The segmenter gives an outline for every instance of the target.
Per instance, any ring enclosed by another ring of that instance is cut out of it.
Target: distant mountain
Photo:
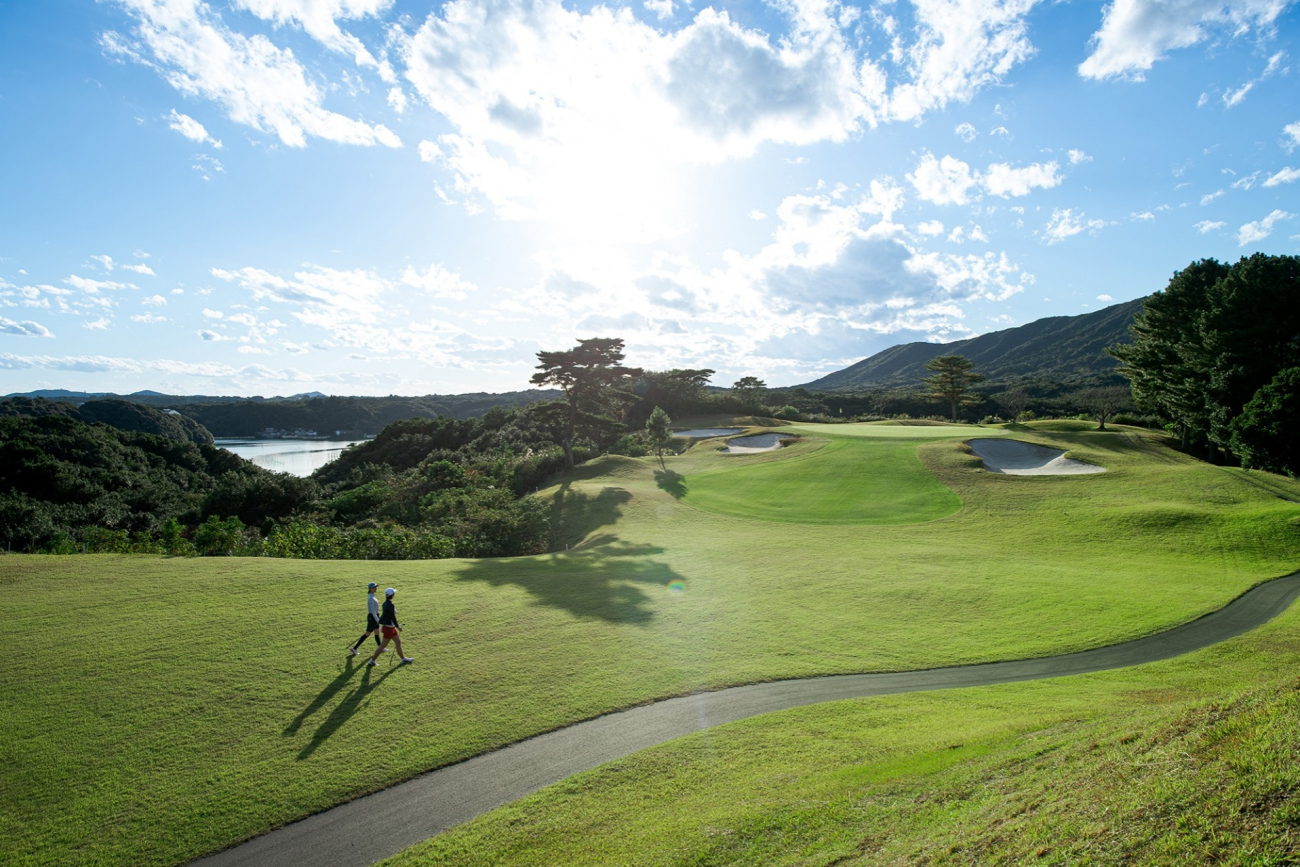
[[[896,345],[803,386],[810,391],[844,391],[916,385],[928,374],[923,365],[939,355],[963,355],[975,363],[975,370],[986,375],[989,386],[1008,385],[1018,381],[1048,381],[1067,384],[1099,382],[1115,378],[1118,362],[1104,352],[1106,347],[1130,341],[1128,330],[1144,299],[1138,299],[1086,314],[1044,318],[1025,325],[959,341],[940,344],[919,342]]]

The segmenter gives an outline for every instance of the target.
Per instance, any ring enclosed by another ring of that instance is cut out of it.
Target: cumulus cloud
[[[1054,209],[1048,224],[1044,231],[1044,236],[1048,244],[1060,243],[1068,238],[1086,231],[1096,232],[1105,227],[1105,221],[1099,219],[1087,220],[1084,213],[1075,214],[1073,209]]]
[[[964,122],[955,126],[954,133],[966,143],[970,143],[978,136],[978,132],[974,126],[968,122]]]
[[[1300,169],[1294,169],[1288,166],[1279,171],[1264,181],[1263,186],[1268,187],[1272,187],[1280,185],[1284,183],[1289,183],[1300,179]]]
[[[1223,227],[1227,224],[1222,221],[1199,221],[1194,227],[1202,234],[1207,234]]]
[[[1141,221],[1155,221],[1155,214],[1149,210],[1144,212],[1134,212],[1130,214],[1131,219]]]
[[[308,135],[347,144],[401,146],[400,139],[383,125],[373,125],[324,109],[324,93],[288,49],[281,49],[263,35],[246,36],[228,29],[217,12],[201,0],[116,0],[136,21],[133,40],[111,31],[100,38],[105,51],[154,67],[170,85],[187,96],[208,99],[220,104],[232,121],[273,134],[290,147],[304,147]],[[269,10],[285,4],[269,0],[263,5]]]
[[[51,337],[55,336],[44,326],[34,321],[16,321],[0,316],[0,333],[23,336],[40,337]]]
[[[1093,50],[1079,67],[1079,74],[1086,78],[1127,77],[1140,80],[1145,72],[1170,51],[1191,46],[1218,34],[1236,35],[1269,28],[1288,5],[1288,0],[1181,0],[1175,3],[1164,0],[1115,0],[1106,8],[1101,28],[1092,36]]]
[[[966,204],[971,198],[971,189],[977,187],[991,195],[1007,198],[1028,195],[1034,188],[1053,188],[1063,181],[1057,162],[1039,163],[1018,167],[1003,163],[989,165],[984,172],[975,171],[963,161],[948,155],[939,160],[927,152],[921,158],[915,170],[906,176],[922,200],[937,204]]]
[[[422,273],[410,266],[406,268],[401,278],[403,284],[417,288],[436,298],[462,300],[475,290],[474,286],[459,275],[448,270],[439,264],[432,264]]]
[[[665,198],[683,186],[680,168],[747,156],[765,142],[796,144],[844,140],[861,128],[893,120],[913,120],[997,82],[1031,52],[1023,22],[1032,0],[981,0],[973,3],[927,0],[915,3],[915,27],[884,57],[869,57],[859,50],[865,43],[850,33],[865,22],[836,4],[796,3],[774,7],[788,16],[788,32],[775,36],[750,28],[709,7],[680,29],[664,33],[638,20],[630,10],[597,6],[585,12],[567,8],[557,0],[455,0],[430,15],[405,44],[406,75],[420,97],[449,120],[454,129],[421,155],[451,171],[468,203],[481,200],[504,219],[549,219],[586,238],[648,240],[681,233]],[[628,214],[627,201],[642,203],[641,210]]]
[[[1295,122],[1287,125],[1282,129],[1288,140],[1286,143],[1289,150],[1294,148],[1300,145],[1300,121]]]
[[[63,282],[88,294],[97,294],[104,290],[111,290],[134,289],[138,288],[135,284],[112,281],[103,281],[81,277],[77,275],[69,275]]]
[[[221,141],[214,138],[201,123],[189,116],[172,109],[167,119],[169,128],[179,133],[189,140],[199,143],[211,144],[214,148],[221,149],[223,146]]]
[[[82,327],[89,330],[106,330],[111,323],[110,319],[103,317],[97,318],[99,319],[84,323]]]
[[[916,229],[919,234],[932,236],[944,234],[945,226],[940,220],[931,220],[919,224]]]
[[[1076,165],[1092,161],[1093,157],[1081,150],[1077,149],[1070,149],[1068,152],[1068,157],[1071,164]]]
[[[169,321],[167,317],[151,313],[144,313],[146,314],[134,315],[130,317],[132,321],[149,324]]]
[[[1282,221],[1292,219],[1295,215],[1279,209],[1275,209],[1268,215],[1261,220],[1244,224],[1238,229],[1237,236],[1240,247],[1263,240],[1272,234],[1275,224]]]

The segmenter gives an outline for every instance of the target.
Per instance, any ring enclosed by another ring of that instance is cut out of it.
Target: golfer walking
[[[382,642],[367,663],[368,666],[375,666],[377,657],[384,651],[390,640],[395,642],[401,664],[408,664],[413,662],[413,658],[405,656],[399,634],[401,630],[397,617],[393,600],[396,590],[390,587],[385,590],[385,596],[379,620],[382,637]]]
[[[375,595],[378,585],[372,582],[368,586],[368,605],[366,630],[356,642],[351,647],[349,652],[351,656],[357,656],[359,647],[369,636],[374,635],[374,639],[377,646],[382,646],[379,632],[381,628],[380,621],[381,612],[379,603]]]

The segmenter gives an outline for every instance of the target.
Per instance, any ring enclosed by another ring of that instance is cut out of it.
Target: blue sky
[[[1195,258],[1300,252],[1300,12],[1287,0],[1117,0],[1111,5],[1023,0],[719,3],[643,0],[605,5],[519,0],[460,0],[446,4],[377,0],[47,0],[0,4],[0,392],[46,388],[224,394],[411,394],[524,389],[537,352],[591,336],[623,336],[631,363],[652,368],[714,367],[718,385],[752,373],[775,385],[802,383],[901,341],[954,340],[1050,316],[1076,314],[1151,293]]]

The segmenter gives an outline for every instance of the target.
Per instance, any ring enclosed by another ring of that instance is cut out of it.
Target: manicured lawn
[[[871,422],[855,424],[834,424],[798,423],[780,429],[841,437],[880,439],[943,439],[1006,435],[1008,431],[1000,426],[987,426],[967,424],[949,424],[930,422]]]
[[[961,499],[923,466],[917,455],[917,441],[900,439],[874,440],[838,437],[833,441],[811,451],[804,442],[786,446],[787,459],[753,466],[740,464],[695,475],[683,483],[685,503],[703,510],[738,517],[792,523],[831,524],[911,524],[950,515],[961,509]],[[731,460],[744,461],[745,457],[735,456]]]
[[[1295,674],[1300,664],[1300,608],[1293,608],[1277,621],[1239,639],[1175,660],[1125,670],[1024,684],[839,702],[759,717],[674,741],[572,778],[423,843],[384,863],[390,867],[505,865],[657,865],[1132,864],[1292,864],[1300,854],[1300,701]]]
[[[954,515],[915,524],[788,524],[721,515],[691,506],[691,486],[712,472],[765,467],[838,455],[836,438],[819,434],[790,450],[753,456],[723,457],[706,443],[668,461],[665,473],[653,459],[602,458],[542,493],[563,520],[568,553],[510,560],[397,563],[119,557],[0,557],[0,634],[9,656],[0,672],[0,864],[167,864],[179,862],[415,774],[561,725],[657,697],[746,682],[838,672],[910,668],[1053,653],[1143,635],[1215,609],[1250,585],[1300,566],[1299,506],[1280,499],[1270,486],[1300,498],[1300,485],[1273,477],[1242,478],[1170,452],[1135,433],[1017,431],[1015,436],[1065,448],[1111,472],[1072,478],[1017,478],[986,474],[956,440],[911,443],[919,462],[963,503]],[[399,587],[398,604],[415,666],[363,672],[342,655],[363,622],[365,582]]]

